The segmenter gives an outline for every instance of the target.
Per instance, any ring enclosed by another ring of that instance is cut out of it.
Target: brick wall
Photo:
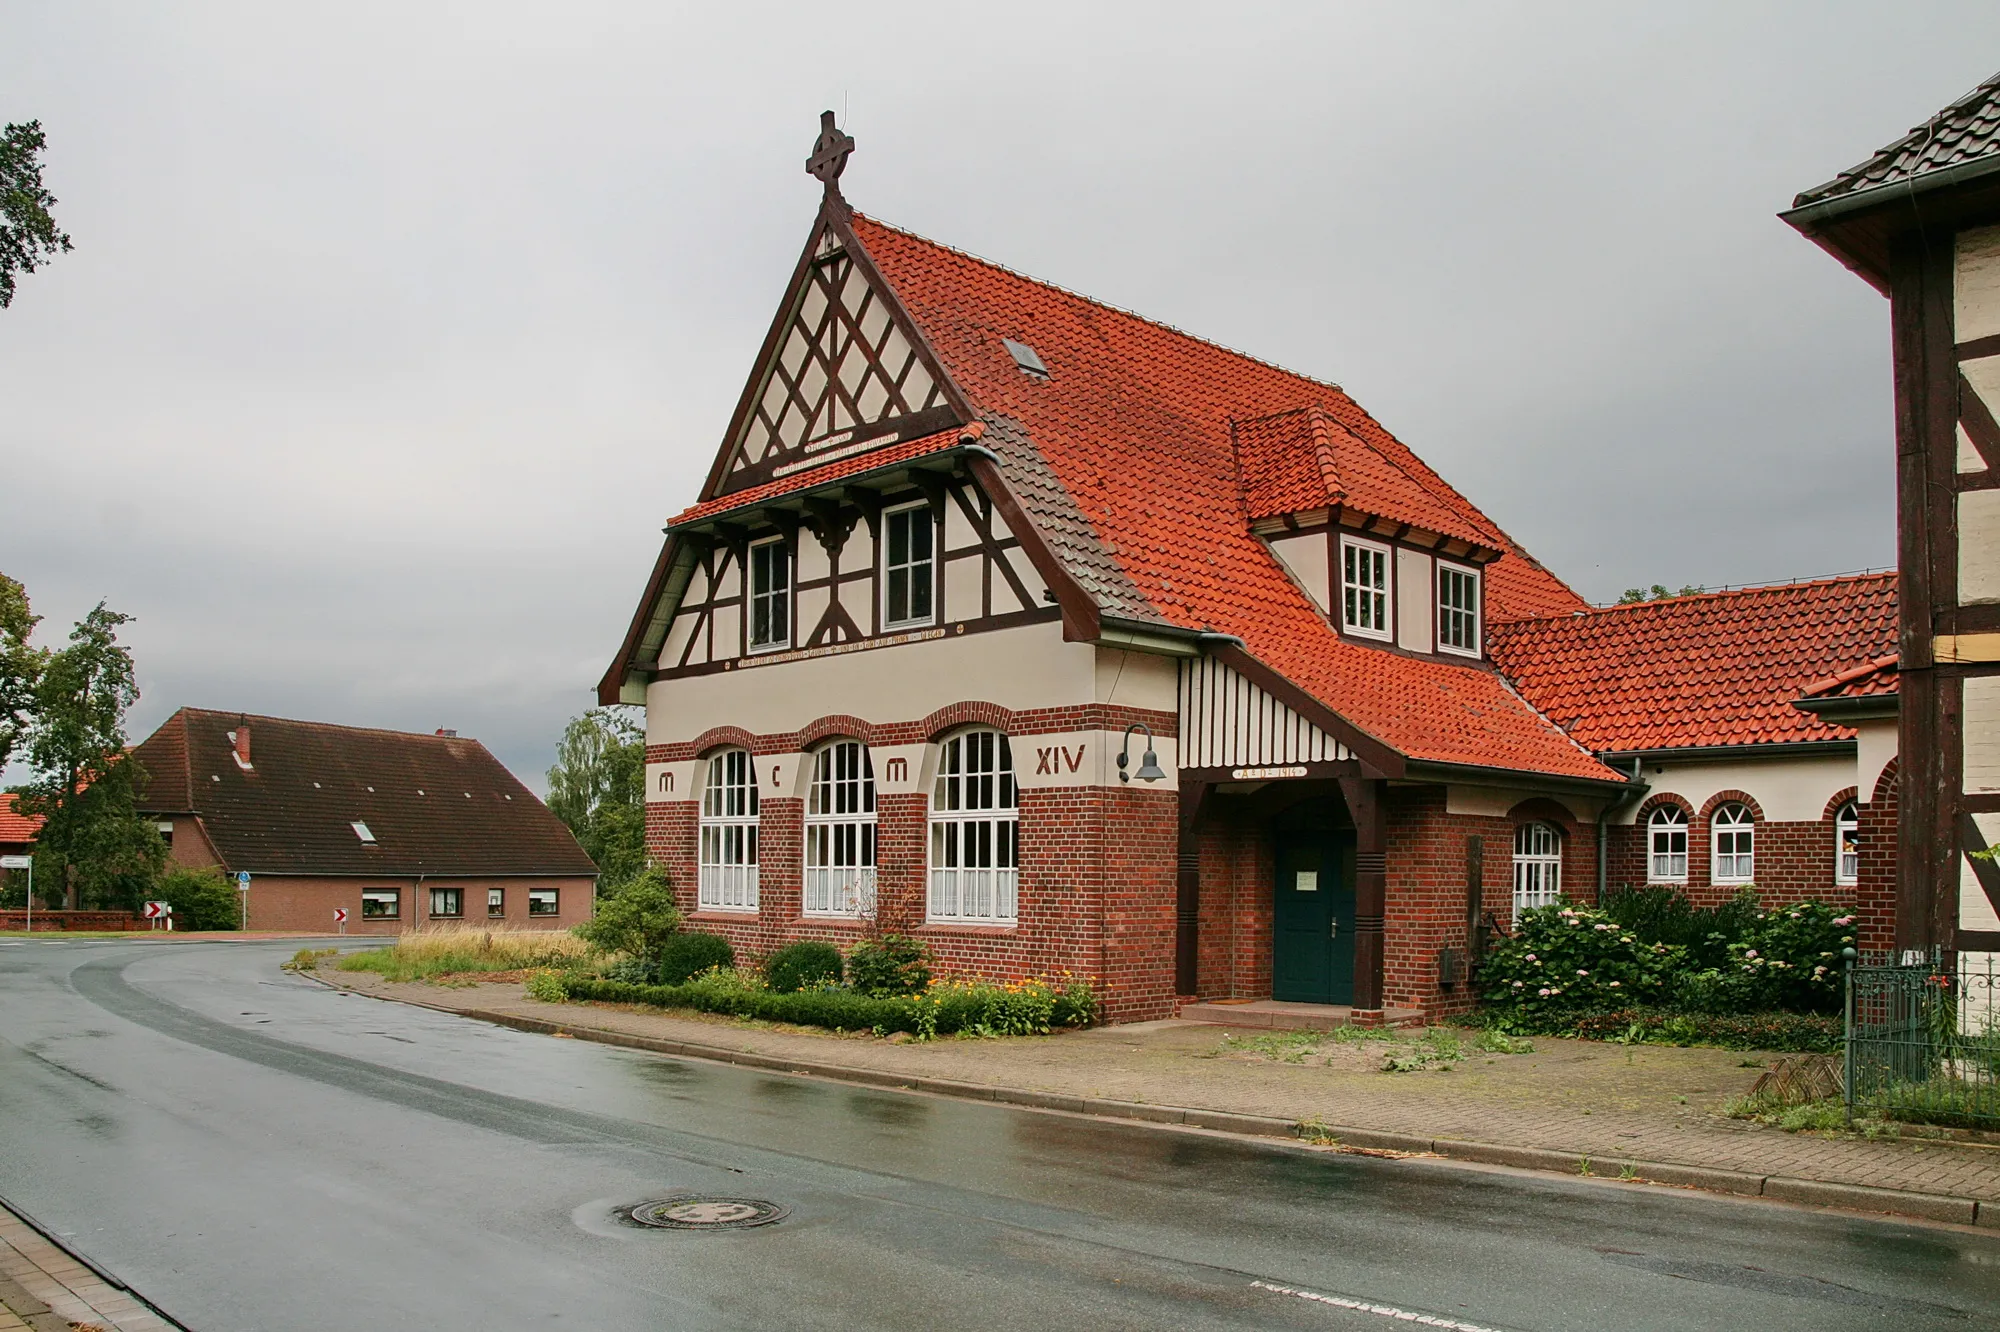
[[[1888,950],[1894,946],[1898,863],[1898,762],[1892,759],[1882,772],[1869,803],[1859,806],[1860,864],[1854,899],[1859,928],[1857,947],[1862,950]]]
[[[250,930],[303,931],[330,934],[338,932],[333,913],[336,907],[348,908],[347,934],[390,935],[421,927],[502,925],[518,929],[566,929],[590,919],[594,903],[594,880],[587,878],[543,878],[449,879],[384,876],[365,879],[270,875],[253,877],[249,898]],[[361,894],[363,889],[398,889],[400,914],[394,919],[362,919]],[[429,916],[429,888],[460,888],[463,913],[458,919]],[[528,915],[529,889],[555,888],[558,892],[558,915]],[[498,887],[504,891],[504,915],[496,917],[488,915],[487,888]]]
[[[1804,899],[1824,900],[1845,906],[1856,904],[1856,886],[1835,884],[1835,827],[1833,813],[1842,799],[1835,797],[1823,819],[1804,821],[1755,821],[1755,885],[1765,905]],[[1714,907],[1737,894],[1743,885],[1731,883],[1717,884],[1712,879],[1712,814],[1720,799],[1689,818],[1688,880],[1678,887],[1697,905]],[[1641,886],[1647,882],[1648,830],[1645,821],[1653,808],[1674,798],[1657,795],[1647,800],[1636,823],[1609,829],[1608,884]],[[1872,843],[1879,844],[1882,836],[1869,837],[1870,806],[1861,808],[1864,865]],[[1894,855],[1892,838],[1886,846],[1874,845],[1877,854]]]

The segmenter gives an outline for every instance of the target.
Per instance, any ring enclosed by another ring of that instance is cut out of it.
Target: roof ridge
[[[439,736],[431,732],[410,731],[386,727],[364,726],[251,713],[239,710],[198,708],[185,706],[175,714],[194,713],[210,716],[232,718],[245,722],[271,722],[287,725],[341,731],[380,734],[420,739],[446,739],[469,740],[478,744],[477,738],[459,735]]]
[[[1348,398],[1345,389],[1337,382],[1319,379],[1273,360],[1250,353],[1132,310],[1005,265],[977,254],[893,224],[859,210],[853,210],[853,216],[901,236],[941,250],[1019,280],[1057,292],[1067,297],[1274,370],[1320,388],[1330,389]]]
[[[1503,622],[1509,628],[1544,622],[1567,622],[1582,616],[1634,612],[1728,597],[1748,597],[1794,589],[1873,581],[1892,581],[1899,575],[1896,569],[1880,570],[1822,576],[1764,584],[1734,586],[1632,602],[1591,605],[1582,610],[1560,615],[1524,617]]]

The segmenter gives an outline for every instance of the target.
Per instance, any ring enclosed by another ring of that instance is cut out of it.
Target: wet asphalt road
[[[1695,1195],[1325,1154],[788,1078],[557,1039],[330,991],[277,970],[296,944],[35,943],[0,944],[0,1191],[199,1332],[299,1329],[1094,1328],[1388,1329],[1408,1322],[1270,1289],[1272,1285],[1490,1329],[2000,1328],[2000,1236],[1826,1215]],[[780,1201],[791,1215],[767,1228],[711,1234],[642,1230],[614,1220],[615,1207],[688,1190]]]

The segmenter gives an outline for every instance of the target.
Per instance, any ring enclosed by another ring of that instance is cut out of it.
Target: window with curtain
[[[874,914],[876,858],[876,790],[868,747],[856,741],[839,741],[822,747],[814,754],[805,825],[804,915],[870,917]]]
[[[1669,805],[1654,809],[1648,820],[1648,856],[1647,879],[1649,883],[1682,884],[1688,880],[1688,821],[1686,812],[1677,806]]]
[[[738,749],[719,752],[708,760],[699,825],[698,907],[705,910],[755,912],[758,907],[758,853],[759,805],[754,765],[748,752]]]
[[[1559,832],[1550,824],[1537,822],[1522,825],[1516,830],[1513,860],[1514,888],[1513,913],[1517,921],[1525,911],[1554,904],[1561,897],[1561,840]]]
[[[930,816],[931,863],[928,902],[928,919],[939,922],[1011,924],[1017,920],[1018,830],[1017,793],[1008,738],[996,731],[981,729],[951,737],[941,745]]]
[[[1712,881],[1718,884],[1735,884],[1748,883],[1754,880],[1754,820],[1748,808],[1740,803],[1729,803],[1718,807],[1711,816],[1712,834]]]
[[[1858,806],[1851,801],[1842,805],[1835,815],[1835,883],[1841,885],[1853,885],[1858,882],[1859,856]]]

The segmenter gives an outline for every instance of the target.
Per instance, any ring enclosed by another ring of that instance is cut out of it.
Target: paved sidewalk
[[[162,1318],[131,1292],[109,1280],[4,1206],[0,1206],[0,1332],[74,1332],[94,1328],[106,1332],[178,1332],[178,1325]]]
[[[1274,1044],[1283,1037],[1182,1022],[1146,1023],[1030,1038],[901,1043],[865,1035],[837,1035],[625,1006],[542,1003],[526,998],[518,982],[450,986],[388,983],[371,974],[327,970],[319,978],[362,993],[643,1048],[979,1098],[1252,1132],[1289,1132],[1301,1121],[1316,1120],[1349,1147],[1435,1152],[1445,1156],[1577,1173],[1585,1157],[1596,1174],[1614,1176],[1633,1162],[1642,1178],[1800,1201],[2000,1226],[2000,1148],[1927,1138],[1867,1139],[1797,1134],[1721,1115],[1723,1104],[1748,1091],[1765,1065],[1743,1052],[1537,1039],[1532,1055],[1473,1055],[1444,1072],[1384,1073],[1381,1043],[1329,1044],[1308,1052]]]

